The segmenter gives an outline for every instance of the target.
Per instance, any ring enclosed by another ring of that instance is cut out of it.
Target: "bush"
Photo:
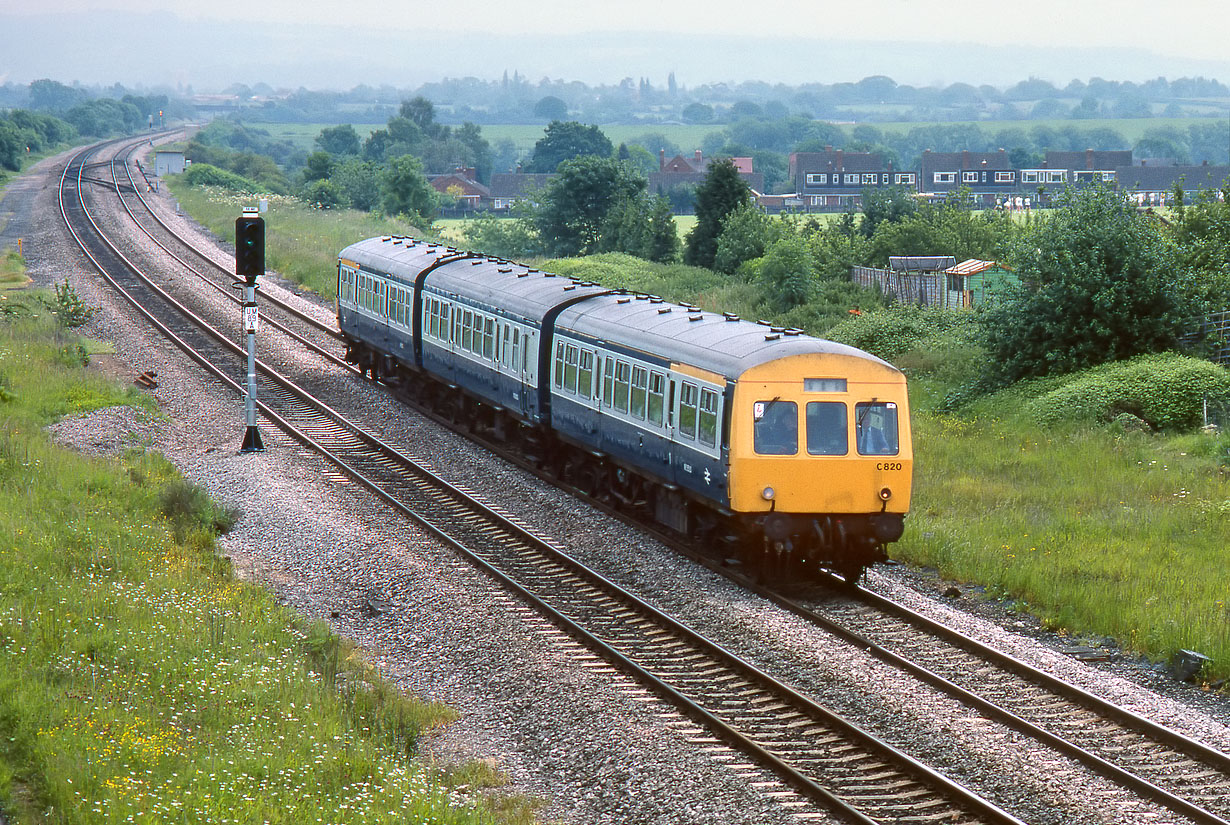
[[[894,361],[907,353],[924,349],[933,349],[949,344],[942,339],[952,338],[969,346],[978,342],[978,328],[975,314],[966,310],[953,310],[925,307],[907,304],[895,304],[885,309],[852,316],[829,331],[828,335],[830,339],[862,349],[886,360]]]
[[[194,163],[188,167],[183,176],[184,181],[190,185],[209,186],[216,186],[230,191],[242,193],[258,193],[266,189],[255,182],[243,177],[208,164],[200,163]]]
[[[175,480],[165,486],[160,497],[160,509],[171,522],[178,537],[199,530],[224,535],[233,528],[240,514],[237,510],[223,507],[215,503],[204,488],[185,480]]]
[[[1029,412],[1045,425],[1064,421],[1095,423],[1130,420],[1129,415],[1144,422],[1152,429],[1174,431],[1189,429],[1201,425],[1205,398],[1216,405],[1230,402],[1230,371],[1213,363],[1171,353],[1138,356],[1131,360],[1098,366],[1078,374],[1029,403]]]

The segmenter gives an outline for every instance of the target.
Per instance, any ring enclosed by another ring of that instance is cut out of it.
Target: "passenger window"
[[[650,375],[648,398],[648,421],[661,427],[663,423],[663,414],[665,402],[664,383],[664,375],[653,371]]]
[[[697,413],[698,389],[695,385],[684,382],[681,391],[679,429],[681,435],[693,440],[696,436],[697,426]]]
[[[856,436],[858,452],[863,455],[896,455],[899,451],[899,442],[897,406],[894,402],[869,402],[856,404]]]
[[[561,342],[557,342],[555,357],[555,378],[554,383],[557,388],[562,388],[564,384],[564,353],[565,345]]]
[[[461,348],[466,351],[472,351],[473,343],[473,313],[469,310],[464,310],[462,317],[462,331]]]
[[[632,370],[632,381],[630,410],[632,415],[639,419],[645,419],[646,413],[646,403],[648,376],[648,372],[644,367],[634,366]]]
[[[577,392],[577,382],[578,348],[573,345],[567,345],[565,351],[564,382],[565,389],[574,394]]]
[[[762,455],[795,455],[798,451],[798,429],[797,406],[794,401],[756,401],[753,407],[754,445],[755,452]]]
[[[583,398],[588,399],[592,397],[593,387],[593,374],[594,354],[592,351],[582,350],[579,357],[579,367],[577,392]]]
[[[495,322],[493,318],[483,318],[483,357],[490,360],[494,357],[495,333]]]
[[[702,388],[700,396],[699,429],[699,441],[706,446],[715,446],[716,442],[717,424],[718,394],[712,390]]]
[[[807,452],[812,455],[846,455],[848,451],[847,405],[842,402],[807,402],[806,410]]]
[[[512,366],[514,370],[518,370],[520,363],[520,353],[522,345],[519,328],[513,328],[512,361]]]
[[[613,394],[615,363],[613,358],[607,357],[604,359],[603,378],[603,405],[609,407],[613,405],[614,394]]]
[[[615,369],[615,389],[614,406],[616,410],[624,413],[628,412],[629,406],[630,376],[630,366],[627,362],[617,361]]]

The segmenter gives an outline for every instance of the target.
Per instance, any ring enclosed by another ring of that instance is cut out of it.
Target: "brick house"
[[[694,188],[704,182],[708,172],[708,165],[710,161],[704,158],[702,151],[697,149],[692,157],[678,155],[668,160],[663,149],[659,152],[659,171],[648,175],[648,191],[653,194],[668,196],[681,187]],[[728,159],[735,165],[741,178],[758,194],[764,192],[764,178],[762,174],[754,172],[752,157],[733,157]]]
[[[428,176],[428,181],[436,191],[456,198],[456,208],[469,211],[491,207],[491,191],[476,180],[476,170],[471,167],[459,167],[452,173]]]
[[[992,207],[1006,198],[1018,194],[1019,172],[1013,167],[1005,151],[1001,149],[995,152],[933,152],[925,149],[920,162],[920,192],[933,199],[942,199],[964,187],[972,193],[975,204],[984,207]]]
[[[804,210],[843,209],[860,207],[862,190],[868,187],[903,186],[915,190],[917,183],[916,173],[910,172],[897,172],[879,153],[849,152],[827,148],[821,152],[794,152],[789,157],[789,178],[793,184],[795,193]]]
[[[491,208],[496,211],[507,211],[519,197],[534,201],[536,194],[544,188],[550,180],[555,177],[555,173],[518,173],[497,173],[492,175],[489,189],[491,197]]]

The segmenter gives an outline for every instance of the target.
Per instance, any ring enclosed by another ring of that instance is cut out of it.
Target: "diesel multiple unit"
[[[905,378],[899,370],[864,351],[785,329],[567,278],[506,261],[402,237],[387,236],[360,241],[339,253],[337,317],[351,363],[396,385],[459,425],[505,443],[563,480],[623,510],[658,523],[764,575],[797,577],[823,567],[854,578],[900,536],[910,499],[912,456]]]

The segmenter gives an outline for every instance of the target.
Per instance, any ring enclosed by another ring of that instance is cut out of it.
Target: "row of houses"
[[[969,192],[975,204],[983,208],[1044,206],[1067,187],[1103,183],[1132,194],[1141,205],[1166,205],[1178,184],[1189,194],[1204,189],[1219,190],[1230,176],[1229,166],[1185,166],[1166,159],[1134,160],[1132,150],[1087,150],[1083,152],[1047,152],[1040,168],[1020,168],[1013,165],[1004,149],[993,152],[924,152],[917,170],[897,170],[879,154],[828,149],[822,152],[802,152],[790,154],[789,173],[794,192],[763,201],[768,208],[807,211],[858,209],[865,188],[903,187],[927,199],[941,200],[962,189]]]

